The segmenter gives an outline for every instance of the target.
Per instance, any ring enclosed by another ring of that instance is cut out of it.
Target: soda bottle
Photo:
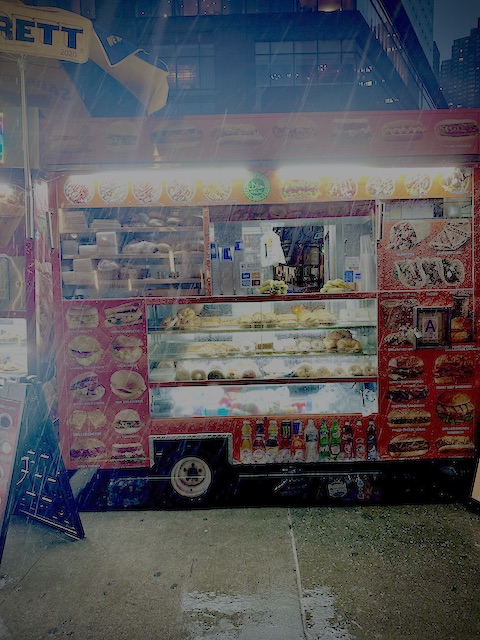
[[[318,462],[318,447],[319,433],[312,419],[309,419],[306,427],[304,433],[306,452],[305,458],[307,462]]]
[[[280,434],[279,453],[280,461],[285,462],[290,461],[291,449],[292,431],[291,424],[291,420],[282,420],[280,427]]]
[[[295,420],[293,423],[293,436],[291,448],[291,456],[292,460],[297,462],[301,461],[305,461],[305,443],[302,436],[302,422],[299,420]]]
[[[265,462],[266,452],[265,438],[264,435],[265,433],[263,420],[257,420],[256,424],[255,433],[255,438],[252,446],[253,454],[253,459],[255,463]]]
[[[250,421],[243,421],[242,432],[242,439],[240,451],[240,459],[242,463],[248,464],[253,462],[252,442],[251,437],[251,426]]]
[[[376,429],[374,422],[371,417],[368,422],[366,437],[367,460],[378,460],[377,438]]]
[[[355,446],[355,459],[366,460],[366,452],[365,439],[363,435],[363,427],[361,418],[359,418],[356,423]]]
[[[266,443],[266,459],[265,461],[270,463],[274,462],[277,456],[279,447],[278,442],[278,425],[276,420],[270,420],[268,428],[268,435]]]
[[[329,433],[325,418],[321,421],[319,441],[320,457],[321,460],[325,460],[329,458],[330,451],[329,450]]]
[[[342,459],[349,460],[354,458],[354,449],[353,430],[347,418],[343,427],[342,434],[341,442],[342,454]]]
[[[330,456],[334,459],[338,459],[341,451],[341,433],[338,421],[337,419],[333,419],[330,435]]]

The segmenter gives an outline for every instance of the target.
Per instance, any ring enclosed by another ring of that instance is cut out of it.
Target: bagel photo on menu
[[[83,366],[90,366],[98,362],[101,358],[104,352],[98,340],[92,336],[80,334],[73,338],[68,344],[68,350],[73,359],[79,364]]]
[[[110,382],[110,386],[113,393],[118,397],[124,399],[133,400],[138,398],[143,394],[146,389],[145,381],[141,375],[135,371],[125,370],[118,370],[111,375]]]
[[[132,335],[123,334],[114,338],[111,343],[109,351],[110,355],[115,362],[126,363],[135,363],[142,357],[143,351],[143,343],[142,339]]]

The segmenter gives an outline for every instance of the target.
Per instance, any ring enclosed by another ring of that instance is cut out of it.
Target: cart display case
[[[376,299],[360,298],[320,301],[307,299],[295,302],[252,299],[242,302],[169,305],[148,305],[148,347],[152,418],[179,417],[294,414],[342,412],[364,412],[364,383],[376,388],[377,372]]]

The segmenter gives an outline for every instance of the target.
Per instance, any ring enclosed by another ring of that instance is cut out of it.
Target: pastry
[[[204,369],[197,368],[197,369],[192,370],[191,375],[191,379],[197,381],[203,380],[207,379],[207,375]]]

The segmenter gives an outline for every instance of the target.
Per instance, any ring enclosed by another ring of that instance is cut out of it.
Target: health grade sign
[[[88,61],[92,28],[90,20],[74,13],[54,8],[29,7],[16,0],[1,0],[0,5],[0,51],[21,55],[27,55],[83,63]]]

